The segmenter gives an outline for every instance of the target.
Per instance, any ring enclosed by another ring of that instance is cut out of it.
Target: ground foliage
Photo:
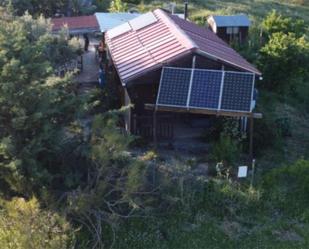
[[[262,169],[258,172],[259,182],[250,187],[247,181],[239,182],[225,174],[219,174],[211,179],[194,175],[192,171],[195,161],[177,163],[172,173],[162,170],[162,159],[153,151],[138,159],[130,151],[130,145],[135,138],[126,134],[120,127],[123,111],[108,111],[104,104],[105,94],[99,102],[90,96],[87,103],[81,103],[69,78],[58,78],[53,76],[54,67],[63,59],[75,53],[65,36],[58,38],[50,36],[48,24],[44,18],[34,20],[28,15],[18,18],[5,11],[1,14],[0,37],[0,174],[1,198],[7,199],[0,204],[0,242],[9,248],[103,248],[109,247],[118,248],[255,248],[307,248],[309,243],[308,212],[308,161],[302,160],[282,168],[272,160],[273,171],[266,172]],[[307,55],[307,43],[302,22],[296,22],[272,12],[263,24],[265,32],[262,40],[248,46],[247,51],[252,61],[277,65],[278,69],[285,71],[290,63],[294,63],[292,70],[305,81],[305,66],[301,63]],[[265,94],[258,107],[265,115],[265,119],[258,123],[257,139],[261,154],[267,146],[279,151],[274,143],[280,144],[286,137],[293,136],[290,132],[291,120],[275,115],[278,102],[283,102],[308,88],[307,84],[300,84],[299,78],[287,77],[282,85],[270,80],[274,75],[270,73],[264,78],[271,83],[261,85]],[[217,157],[215,161],[225,159],[229,165],[235,160],[234,156],[241,137],[233,119],[222,123],[224,137],[220,139],[215,147]],[[105,112],[94,117],[90,134],[80,123],[75,115],[85,109],[92,114],[99,110]],[[297,64],[288,52],[291,46],[297,57]],[[282,65],[278,63],[283,56],[288,56],[288,62]],[[267,74],[268,68],[263,68]]]

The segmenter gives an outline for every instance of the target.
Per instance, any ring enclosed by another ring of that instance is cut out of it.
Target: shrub
[[[265,190],[264,198],[269,201],[270,201],[273,206],[284,212],[287,212],[297,217],[308,217],[309,208],[309,160],[300,160],[291,165],[280,168],[274,169],[264,177],[263,187]]]
[[[262,28],[266,34],[265,38],[266,42],[260,51],[260,56],[258,63],[262,70],[264,79],[262,82],[262,86],[269,90],[271,90],[286,94],[295,93],[295,89],[298,87],[297,83],[309,77],[306,66],[309,62],[309,43],[306,35],[306,28],[303,20],[294,20],[288,17],[283,17],[275,12],[271,12],[262,23]]]
[[[267,16],[263,21],[262,24],[262,28],[265,33],[269,38],[273,33],[283,32],[284,34],[293,33],[297,36],[295,37],[300,37],[304,34],[306,30],[306,27],[303,19],[293,19],[289,17],[283,17],[283,16],[279,14],[274,10],[274,11],[270,12]]]
[[[307,73],[306,67],[309,62],[309,43],[305,37],[298,38],[294,33],[285,34],[282,32],[274,33],[270,38],[268,43],[261,49],[260,54],[259,64],[262,69],[264,77],[262,83],[265,88],[270,90],[274,90],[281,93],[288,93],[290,90],[295,88],[294,81],[295,75],[299,79],[306,77]]]
[[[245,186],[243,187],[239,184],[237,182],[233,182],[229,180],[222,180],[214,179],[204,184],[204,189],[196,196],[196,200],[195,207],[197,211],[206,210],[213,215],[221,217],[227,217],[234,216],[243,215],[247,212],[252,215],[252,210],[257,210],[260,206],[259,202],[261,197],[260,191],[249,188]],[[254,216],[257,212],[253,214]]]
[[[227,136],[221,135],[219,141],[214,143],[211,153],[211,159],[217,162],[223,162],[224,166],[232,165],[235,163],[239,155],[239,150],[238,143],[234,140],[232,140],[230,136]]]
[[[72,248],[73,243],[73,231],[72,231],[69,223],[61,216],[53,212],[40,209],[39,205],[35,197],[28,201],[21,198],[15,198],[11,201],[2,203],[0,211],[0,240],[1,248],[10,249],[42,248],[47,249],[59,249]]]

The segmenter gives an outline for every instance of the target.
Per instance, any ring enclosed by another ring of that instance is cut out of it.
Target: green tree
[[[274,11],[270,12],[267,16],[263,21],[261,25],[263,30],[266,34],[269,39],[274,33],[281,32],[285,34],[292,33],[294,33],[297,38],[301,37],[306,31],[306,27],[303,19],[293,19],[289,17],[283,17],[283,16],[279,14],[274,10]]]
[[[284,17],[273,10],[262,23],[262,27],[265,35],[265,43],[260,50],[260,55],[258,61],[259,65],[262,70],[264,78],[261,85],[270,90],[274,90],[281,93],[295,93],[295,89],[298,89],[299,82],[306,81],[308,74],[309,48],[309,42],[306,33],[306,28],[303,20],[293,19],[288,17]]]
[[[271,90],[275,90],[281,93],[286,93],[296,88],[299,81],[305,80],[308,74],[309,52],[309,43],[305,36],[299,38],[293,33],[286,34],[282,32],[272,34],[268,42],[260,51],[260,55],[259,64],[262,69],[265,80],[263,82],[264,87]]]
[[[117,111],[113,112],[109,112],[103,115],[98,115],[94,117],[88,155],[88,176],[84,183],[74,191],[70,192],[67,199],[68,203],[67,212],[69,212],[75,221],[83,226],[89,235],[92,248],[103,248],[103,244],[107,243],[105,235],[108,227],[115,233],[115,228],[121,220],[144,214],[147,207],[151,206],[151,202],[154,197],[155,192],[147,183],[147,165],[143,162],[131,157],[127,151],[129,143],[132,141],[132,136],[124,134],[122,130],[118,127],[119,118],[117,117],[120,113]]]
[[[26,195],[45,186],[52,184],[56,176],[67,170],[64,163],[61,145],[67,136],[65,129],[70,124],[78,110],[79,100],[74,92],[71,80],[67,77],[61,79],[53,76],[53,67],[57,62],[49,58],[51,47],[54,54],[60,54],[63,49],[64,43],[49,35],[50,27],[45,19],[41,18],[36,21],[28,15],[16,18],[0,18],[0,129],[0,183],[4,188],[19,194]],[[66,49],[70,49],[67,40]]]
[[[121,1],[123,0],[112,0],[110,6],[109,11],[112,12],[126,12],[128,8],[127,5],[128,4]]]
[[[72,248],[73,243],[73,233],[70,224],[61,216],[53,212],[41,209],[37,199],[33,198],[27,201],[22,198],[15,198],[10,201],[3,201],[0,205],[0,240],[1,248],[10,249],[42,248],[47,249],[61,249]]]
[[[62,11],[63,13],[67,7],[67,1],[65,0],[0,0],[0,5],[4,6],[10,3],[12,3],[12,4],[14,8],[14,14],[21,16],[22,15],[27,11],[31,14],[35,16],[43,15],[46,17],[52,17],[58,11]]]

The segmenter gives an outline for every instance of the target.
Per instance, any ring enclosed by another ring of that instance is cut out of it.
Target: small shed
[[[142,15],[128,22],[106,32],[105,38],[108,48],[109,57],[113,65],[115,78],[113,83],[118,85],[122,100],[122,105],[133,104],[134,108],[130,109],[125,118],[126,129],[137,135],[148,136],[155,138],[170,139],[177,136],[174,132],[176,128],[185,123],[190,123],[191,129],[195,120],[211,116],[229,116],[239,118],[244,117],[255,118],[253,101],[254,83],[256,78],[262,74],[252,65],[211,31],[188,21],[184,20],[161,9],[157,9]],[[182,135],[188,134],[188,130],[182,130],[177,134]]]
[[[242,43],[246,41],[248,37],[249,29],[251,23],[247,15],[241,14],[237,14],[239,15],[229,15],[225,16],[219,15],[212,15],[207,18],[208,27],[222,39],[228,43],[237,42]]]

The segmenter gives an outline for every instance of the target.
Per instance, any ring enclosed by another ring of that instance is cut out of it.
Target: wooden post
[[[154,147],[157,148],[157,110],[155,107],[153,114],[153,139]]]
[[[126,109],[125,118],[125,128],[128,133],[132,132],[131,131],[131,106],[127,111]],[[124,87],[124,100],[125,106],[129,106],[131,104],[131,100],[126,87],[125,89]]]
[[[253,136],[254,126],[254,122],[253,124],[254,120],[253,115],[251,115],[250,118],[250,123],[249,138],[249,150],[250,162],[252,162],[253,158]]]
[[[250,185],[251,189],[253,186],[254,181],[255,167],[255,159],[253,159],[252,162],[252,171]]]

